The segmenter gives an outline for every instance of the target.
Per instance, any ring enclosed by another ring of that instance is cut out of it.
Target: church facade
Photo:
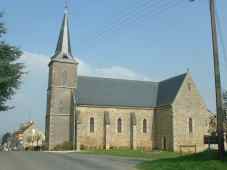
[[[210,114],[189,72],[158,82],[117,79],[94,77],[78,76],[77,71],[79,65],[72,55],[70,43],[69,24],[67,11],[65,11],[64,17],[55,54],[51,59],[49,65],[49,79],[47,93],[46,132],[46,142],[49,149],[53,150],[55,146],[67,142],[72,143],[77,149],[90,148],[108,149],[115,148],[120,148],[143,149],[150,150],[155,149],[177,151],[187,150],[198,151],[207,148],[203,143],[204,135],[207,133]]]

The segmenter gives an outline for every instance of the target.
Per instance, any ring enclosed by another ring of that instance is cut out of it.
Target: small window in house
[[[143,133],[147,133],[147,120],[145,118],[143,121]]]
[[[192,133],[193,131],[193,125],[192,118],[189,118],[189,133]]]
[[[122,119],[120,117],[117,122],[117,129],[118,133],[121,133],[122,131]]]
[[[94,131],[94,118],[92,116],[90,119],[90,132],[93,133]]]

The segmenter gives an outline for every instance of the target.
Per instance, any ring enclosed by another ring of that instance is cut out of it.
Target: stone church
[[[49,63],[49,79],[47,93],[46,132],[46,144],[51,151],[57,145],[67,142],[72,143],[77,149],[84,148],[96,148],[103,149],[120,148],[143,149],[150,150],[155,149],[175,151],[181,151],[182,149],[201,150],[207,148],[203,143],[204,134],[207,133],[209,117],[209,113],[205,104],[189,72],[158,82],[93,77],[79,76],[77,72],[79,64],[73,57],[70,44],[69,23],[67,9],[65,12],[55,53]]]

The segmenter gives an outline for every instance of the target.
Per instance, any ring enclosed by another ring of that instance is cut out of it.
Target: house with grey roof
[[[177,151],[198,151],[207,148],[203,141],[204,134],[206,134],[208,129],[209,113],[205,104],[189,72],[158,82],[133,80],[117,79],[97,77],[78,76],[77,71],[79,64],[73,57],[71,50],[68,15],[66,10],[64,16],[57,46],[55,53],[51,59],[49,65],[49,79],[47,93],[46,132],[46,143],[51,151],[58,145],[69,142],[77,149],[86,148],[86,149],[93,148],[105,149],[118,148],[144,149],[149,150],[155,149]]]
[[[12,138],[12,142],[11,146],[12,148],[16,148],[18,150],[27,149],[31,149],[35,147],[41,147],[43,144],[45,140],[45,138],[44,134],[36,125],[34,121],[29,121],[21,124],[19,128],[13,133]]]

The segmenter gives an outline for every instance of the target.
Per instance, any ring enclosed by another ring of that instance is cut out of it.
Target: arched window
[[[189,118],[189,133],[193,133],[193,125],[192,118]]]
[[[94,118],[92,116],[90,119],[90,132],[93,133],[94,131]]]
[[[117,129],[118,133],[121,133],[122,131],[122,119],[120,117],[117,121]]]
[[[61,114],[64,110],[64,105],[62,100],[60,100],[59,103],[58,108],[59,106],[59,111]]]
[[[191,91],[191,86],[192,86],[190,82],[188,84],[188,90]]]
[[[145,118],[143,121],[143,133],[147,133],[147,120]]]
[[[67,71],[65,70],[63,70],[62,75],[62,83],[64,86],[67,85],[67,78],[68,80],[67,75]]]

